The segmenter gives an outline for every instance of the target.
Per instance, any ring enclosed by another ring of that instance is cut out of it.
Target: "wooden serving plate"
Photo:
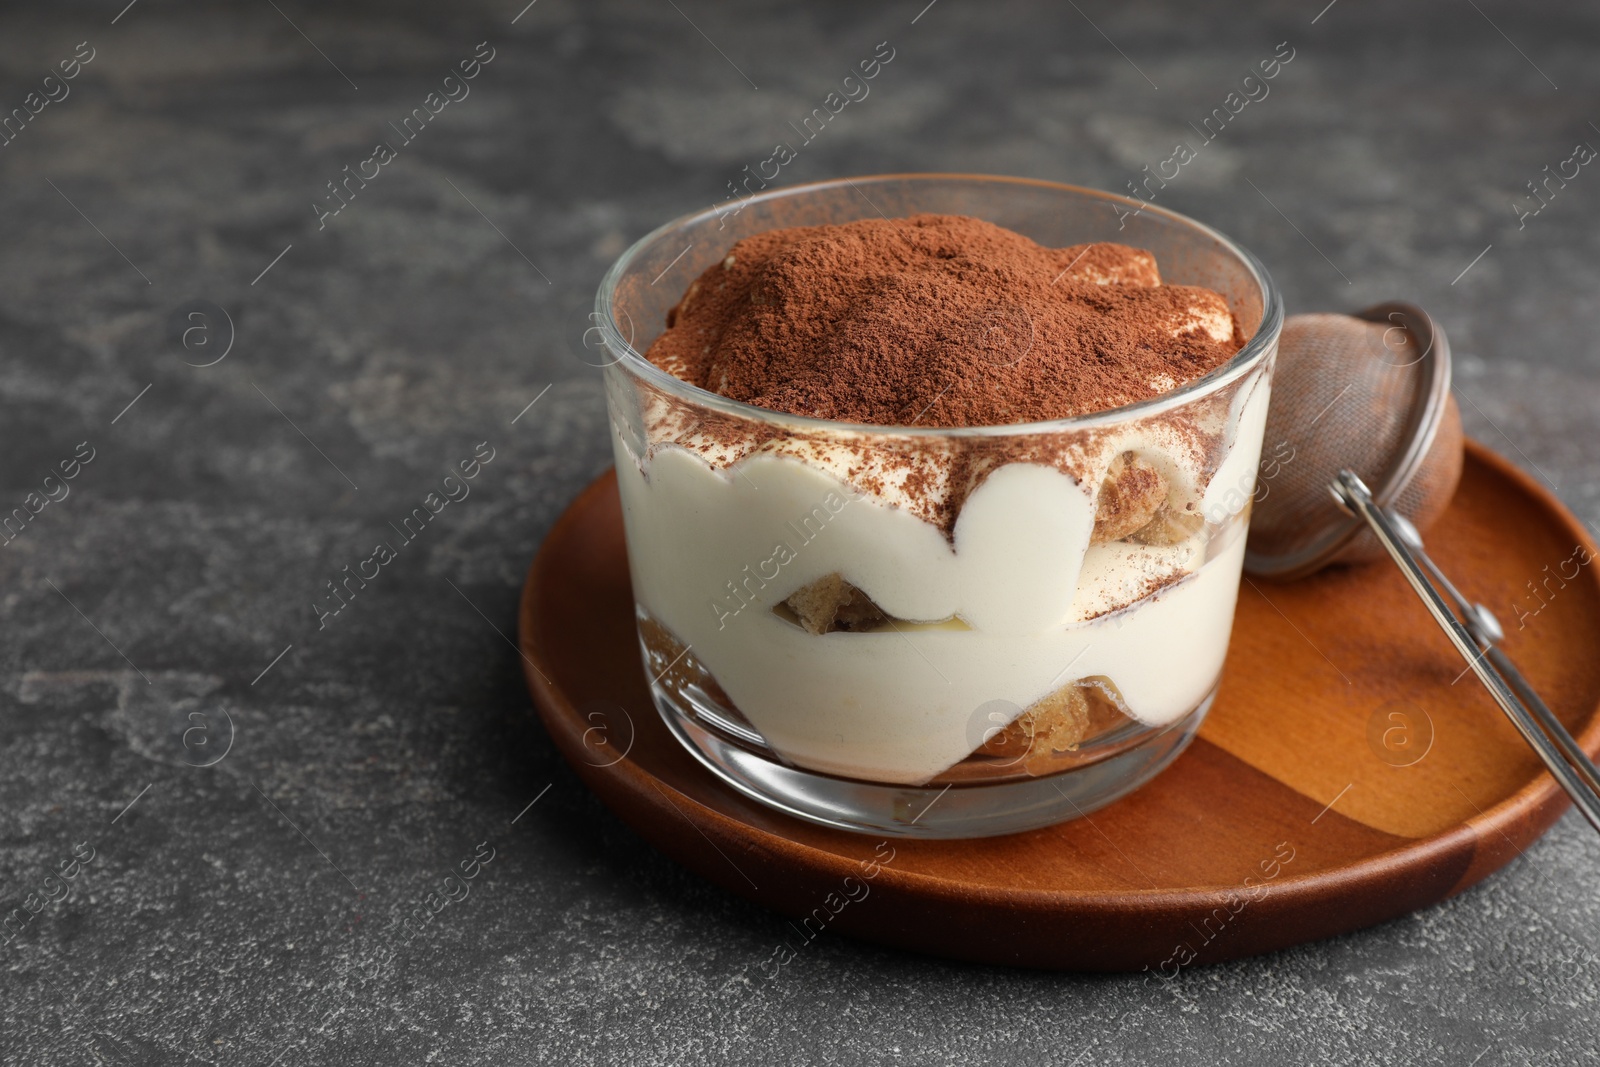
[[[1455,894],[1500,868],[1550,826],[1569,802],[1461,661],[1394,567],[1383,563],[1333,571],[1291,584],[1243,586],[1220,694],[1198,737],[1174,765],[1143,789],[1085,818],[1013,836],[965,841],[889,840],[823,828],[767,809],[721,784],[670,736],[652,704],[641,665],[614,472],[586,488],[551,530],[531,569],[520,607],[520,639],[529,685],[551,738],[590,788],[652,845],[705,878],[793,918],[791,944],[762,965],[773,973],[802,942],[825,930],[968,961],[1081,970],[1141,970],[1168,977],[1185,965],[1259,953],[1380,923]],[[1583,560],[1597,550],[1582,526],[1543,488],[1491,451],[1469,441],[1461,489],[1429,537],[1429,551],[1466,592],[1496,611],[1508,633],[1505,648],[1589,752],[1600,750],[1599,581]]]

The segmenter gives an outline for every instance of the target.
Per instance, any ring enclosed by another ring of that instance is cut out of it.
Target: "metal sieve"
[[[1450,389],[1452,359],[1446,334],[1419,306],[1393,301],[1364,310],[1357,315],[1307,314],[1287,318],[1280,340],[1265,439],[1276,457],[1258,484],[1245,565],[1251,575],[1283,581],[1301,577],[1334,562],[1355,562],[1383,557],[1383,548],[1360,520],[1343,512],[1329,496],[1328,483],[1341,467],[1352,469],[1375,488],[1374,499],[1425,529],[1445,510],[1457,487],[1464,455],[1460,416]]]
[[[1356,316],[1316,314],[1289,317],[1281,333],[1265,440],[1275,456],[1258,477],[1245,568],[1260,577],[1285,580],[1304,576],[1331,564],[1390,557],[1507,717],[1595,829],[1600,831],[1600,771],[1498,645],[1505,633],[1486,606],[1468,600],[1427,555],[1421,534],[1445,511],[1458,483],[1464,458],[1460,415],[1450,391],[1450,351],[1444,332],[1420,307],[1395,301],[1367,309]]]

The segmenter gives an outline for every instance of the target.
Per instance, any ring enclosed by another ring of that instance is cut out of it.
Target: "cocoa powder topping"
[[[1061,418],[1116,407],[1165,393],[1226,363],[1244,342],[1223,298],[1208,289],[1162,284],[1150,253],[1111,243],[1050,249],[1003,227],[964,216],[923,215],[771,231],[743,239],[692,284],[646,357],[682,379],[727,397],[769,409],[839,421],[932,427],[999,425]]]

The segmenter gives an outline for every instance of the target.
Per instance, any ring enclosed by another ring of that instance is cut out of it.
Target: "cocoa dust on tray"
[[[1162,284],[1150,253],[1111,243],[1048,249],[1013,231],[965,216],[920,215],[771,231],[743,239],[691,285],[646,358],[683,380],[738,401],[782,412],[847,422],[928,427],[1004,425],[1082,415],[1158,396],[1224,365],[1244,344],[1221,296],[1207,289]]]

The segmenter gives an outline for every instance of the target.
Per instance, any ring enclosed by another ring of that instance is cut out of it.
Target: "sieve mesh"
[[[1446,408],[1435,439],[1422,466],[1390,506],[1412,521],[1419,531],[1427,531],[1442,514],[1453,497],[1461,475],[1464,458],[1464,437],[1458,405],[1452,394],[1447,399]],[[1338,562],[1364,562],[1388,558],[1388,553],[1370,529],[1364,527],[1335,557]]]
[[[1398,324],[1418,321],[1409,314],[1383,313],[1405,305],[1386,305],[1362,314],[1380,321],[1335,314],[1300,314],[1285,321],[1275,371],[1263,453],[1270,458],[1262,467],[1250,527],[1248,567],[1255,574],[1286,578],[1299,576],[1333,561],[1351,562],[1381,556],[1381,545],[1334,502],[1328,486],[1342,467],[1352,469],[1377,490],[1379,502],[1396,508],[1423,529],[1439,516],[1453,494],[1462,463],[1460,416],[1448,391],[1448,348],[1442,333],[1428,321],[1420,334]],[[1416,438],[1432,433],[1425,457],[1411,455]]]

